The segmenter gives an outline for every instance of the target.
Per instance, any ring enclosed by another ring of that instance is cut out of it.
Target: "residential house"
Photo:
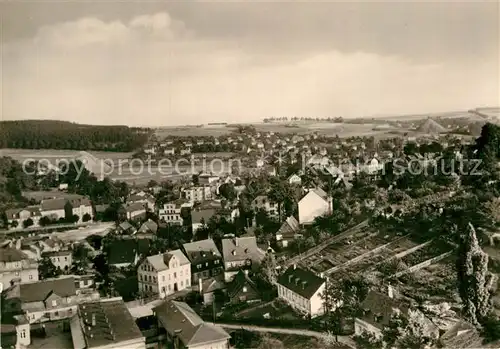
[[[155,237],[158,229],[158,224],[149,218],[147,221],[143,223],[137,232],[137,237],[140,238],[151,238]]]
[[[40,248],[42,252],[53,252],[60,251],[64,246],[63,242],[55,237],[51,236],[51,237],[38,240],[37,243]]]
[[[141,262],[138,268],[138,284],[139,292],[146,294],[152,294],[159,295],[160,298],[164,298],[168,295],[185,289],[191,286],[191,264],[184,254],[179,250],[175,250],[169,252],[147,257]]]
[[[181,215],[182,206],[186,201],[181,199],[175,201],[164,204],[163,208],[159,208],[159,219],[167,223],[173,225],[183,225],[183,219]]]
[[[191,147],[187,147],[180,149],[180,153],[181,157],[183,155],[187,155],[191,154]]]
[[[289,216],[283,223],[280,228],[276,233],[275,237],[278,244],[282,247],[288,247],[289,243],[295,240],[296,238],[302,236],[298,233],[300,229],[299,223],[295,217]]]
[[[212,278],[205,279],[198,279],[198,291],[201,296],[203,300],[203,304],[208,305],[213,303],[216,297],[216,292],[223,294],[226,288],[226,285],[223,280],[219,280],[218,278]]]
[[[198,176],[198,181],[200,185],[211,185],[216,182],[219,181],[219,177],[214,175],[210,174],[203,173]]]
[[[128,221],[124,221],[118,225],[117,229],[116,229],[118,233],[125,235],[132,235],[136,233],[136,228],[129,223]]]
[[[60,251],[42,252],[41,256],[43,257],[41,258],[46,258],[50,259],[54,266],[59,269],[66,272],[70,270],[72,265],[72,252],[68,250],[64,251]]]
[[[144,219],[146,216],[146,208],[144,204],[140,202],[137,202],[133,203],[128,203],[125,207],[126,215],[127,219],[132,220],[137,220]]]
[[[205,209],[201,209],[195,210],[191,212],[192,222],[192,230],[193,234],[195,234],[197,230],[202,228],[203,227],[208,224],[209,220],[216,214],[216,209],[211,208],[207,208]]]
[[[240,270],[235,276],[233,280],[227,285],[227,295],[230,303],[234,304],[239,303],[261,301],[261,294],[257,286],[254,281],[249,278],[248,274],[248,270]]]
[[[27,320],[26,316],[21,314],[22,315],[15,315],[8,318],[2,317],[0,342],[3,349],[26,348],[31,344],[31,334],[29,321]]]
[[[189,201],[193,203],[196,202],[202,202],[206,200],[212,200],[213,194],[212,195],[212,190],[210,186],[194,186],[192,187],[183,189],[182,192],[185,198]]]
[[[100,294],[96,291],[88,292],[79,292],[75,286],[75,280],[72,276],[55,279],[50,279],[17,285],[11,287],[5,291],[5,301],[3,305],[4,311],[11,314],[25,314],[30,323],[36,323],[59,320],[72,317],[76,312],[76,306],[81,302],[98,299]]]
[[[175,155],[175,148],[173,147],[168,148],[164,149],[163,153],[165,154],[163,155]]]
[[[291,174],[287,179],[288,183],[292,185],[301,185],[302,181],[301,177],[300,176],[296,174]]]
[[[152,145],[144,149],[144,153],[147,154],[153,155],[156,154],[156,150],[157,150],[156,146]]]
[[[8,221],[9,227],[21,229],[24,228],[23,224],[26,220],[31,219],[33,223],[32,226],[39,226],[39,220],[41,217],[41,206],[29,206],[25,208],[12,209],[6,210],[6,216]]]
[[[229,340],[231,336],[220,327],[210,323],[206,323],[200,318],[196,312],[185,303],[171,300],[153,308],[153,312],[158,319],[159,323],[167,331],[167,342],[162,345],[169,347],[191,349],[230,349]]]
[[[38,281],[39,277],[38,270],[38,264],[36,261],[29,259],[27,255],[21,251],[11,247],[4,247],[0,249],[0,272],[1,282],[4,288],[6,288],[17,283],[23,283],[35,281]]]
[[[332,198],[320,188],[312,189],[298,202],[299,222],[301,224],[310,224],[314,222],[315,218],[322,216],[331,212],[332,206]]]
[[[114,297],[86,303],[78,305],[76,315],[71,319],[70,326],[73,344],[73,348],[78,349],[119,349],[123,348],[132,349],[146,349],[146,340],[121,297]]]
[[[226,282],[230,282],[240,270],[250,270],[255,271],[265,257],[265,252],[258,248],[255,236],[241,236],[243,237],[227,238],[222,239],[222,253],[225,267],[224,278]]]
[[[252,209],[256,212],[262,210],[264,210],[268,215],[272,216],[276,216],[279,214],[278,209],[279,211],[279,206],[277,202],[273,202],[265,195],[258,195],[251,203],[251,205]]]
[[[224,269],[222,257],[213,240],[211,239],[207,239],[184,244],[183,247],[185,253],[191,264],[192,284],[196,284],[201,278],[201,280],[221,275]]]
[[[144,195],[136,194],[132,195],[127,199],[127,203],[129,204],[136,203],[140,203],[148,210],[152,212],[155,212],[155,207],[156,202],[155,198],[151,195],[147,193],[142,194]]]
[[[75,215],[79,217],[78,223],[83,222],[83,218],[87,215],[91,218],[93,217],[93,209],[90,201],[88,198],[78,195],[73,195],[63,198],[47,199],[41,201],[41,215],[46,216],[54,220],[58,220],[62,218],[66,218],[66,215],[70,213],[66,211],[70,209],[73,216]]]
[[[120,268],[125,268],[130,266],[134,266],[138,263],[139,259],[139,253],[137,243],[135,240],[129,239],[123,239],[121,240],[116,240],[109,246],[107,252],[106,250],[108,264],[115,267]]]
[[[279,277],[277,282],[278,286],[278,297],[286,302],[292,307],[297,310],[312,317],[324,314],[324,302],[321,296],[325,289],[326,285],[326,280],[318,276],[312,272],[293,265],[286,270],[286,272]]]
[[[394,298],[394,292],[389,285],[388,294],[384,294],[373,290],[370,290],[361,305],[361,307],[363,314],[355,318],[354,326],[356,335],[360,335],[365,332],[372,334],[377,338],[381,338],[384,327],[388,325],[392,317],[396,312],[404,315],[408,315],[409,305],[402,301]]]

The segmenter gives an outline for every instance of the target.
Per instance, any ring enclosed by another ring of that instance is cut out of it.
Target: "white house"
[[[273,202],[265,195],[259,195],[251,202],[251,206],[254,211],[264,210],[266,212],[271,216],[275,216],[279,214],[278,210],[279,206],[277,202]]]
[[[183,219],[181,216],[182,205],[184,202],[184,200],[177,200],[169,203],[165,203],[163,207],[159,209],[159,219],[169,224],[174,225],[183,225]]]
[[[169,252],[148,257],[138,266],[138,285],[139,291],[148,294],[158,294],[160,298],[164,298],[168,295],[185,289],[191,286],[191,263],[183,253],[179,250],[175,250]]]
[[[300,176],[296,174],[293,174],[289,176],[287,180],[289,184],[294,185],[300,185],[302,182],[302,180]]]
[[[278,297],[288,303],[293,308],[312,317],[324,314],[324,302],[320,295],[325,291],[326,284],[326,280],[316,275],[310,271],[302,269],[293,265],[283,274],[278,279]]]
[[[332,206],[332,198],[320,188],[312,189],[298,202],[299,220],[299,224],[309,224],[313,223],[314,219],[320,216],[327,214],[331,212]]]

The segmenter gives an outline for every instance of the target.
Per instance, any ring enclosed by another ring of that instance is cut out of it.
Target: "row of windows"
[[[308,300],[293,292],[279,285],[278,290],[279,295],[288,300],[296,304],[305,309],[307,309],[308,304]]]
[[[51,259],[53,262],[58,261],[56,262],[60,262],[60,258],[58,257],[51,257]],[[64,261],[68,261],[68,257],[64,257]]]
[[[201,269],[203,266],[203,264],[198,264],[197,267],[197,269]],[[217,265],[221,262],[218,260],[214,260],[214,264]],[[209,265],[209,264],[207,261],[205,264],[205,267],[208,267]]]

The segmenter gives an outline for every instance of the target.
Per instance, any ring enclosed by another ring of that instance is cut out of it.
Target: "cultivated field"
[[[42,159],[46,159],[52,163],[55,163],[56,159],[72,159],[80,156],[80,151],[74,150],[61,150],[39,149],[12,149],[9,148],[5,149],[0,149],[0,157],[10,157],[18,161],[22,162],[29,159],[39,160]],[[133,153],[113,152],[90,151],[91,154],[99,159],[109,159],[115,161],[119,159],[129,159]]]

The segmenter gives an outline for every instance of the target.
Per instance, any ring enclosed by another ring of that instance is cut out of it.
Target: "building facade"
[[[139,292],[146,294],[157,295],[161,298],[164,298],[168,295],[185,289],[191,286],[191,264],[184,254],[179,249],[165,253],[147,257],[143,262],[139,264],[138,271],[138,284]]]

